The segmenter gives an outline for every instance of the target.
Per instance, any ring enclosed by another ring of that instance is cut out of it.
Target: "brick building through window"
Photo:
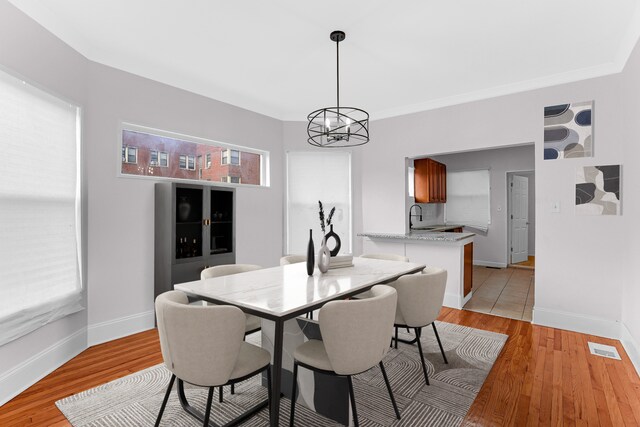
[[[261,154],[183,140],[131,130],[123,130],[122,137],[122,161],[121,172],[125,174],[233,183],[261,185]]]

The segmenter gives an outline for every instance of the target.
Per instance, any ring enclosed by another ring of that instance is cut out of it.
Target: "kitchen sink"
[[[412,231],[429,231],[437,229],[442,228],[442,226],[423,226],[419,227],[414,227],[413,226]]]

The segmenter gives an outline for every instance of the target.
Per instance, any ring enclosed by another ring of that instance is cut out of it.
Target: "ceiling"
[[[341,84],[341,105],[363,108],[377,119],[609,74],[621,71],[640,34],[640,0],[546,0],[528,1],[506,0],[408,0],[400,2],[365,0],[311,2],[298,0],[189,0],[9,0],[58,37],[91,60],[282,120],[306,120],[306,115],[317,108],[335,105],[335,44],[329,40],[329,33],[337,28],[346,32],[346,40],[340,44]]]

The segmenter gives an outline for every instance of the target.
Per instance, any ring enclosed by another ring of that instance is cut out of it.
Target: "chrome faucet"
[[[416,204],[415,204],[411,206],[409,210],[409,228],[411,231],[412,227],[412,216],[419,216],[419,220],[421,221],[423,220],[422,213],[422,208],[420,205]],[[420,212],[419,215],[413,215],[412,212],[413,207],[417,207],[418,208]]]

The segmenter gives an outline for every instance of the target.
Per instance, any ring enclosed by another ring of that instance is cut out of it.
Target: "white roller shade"
[[[17,338],[47,323],[81,309],[80,240],[80,169],[79,165],[80,137],[79,107],[59,99],[0,70],[0,147],[2,154],[0,165],[0,345]]]
[[[285,251],[289,254],[306,254],[309,235],[309,229],[313,229],[315,248],[319,247],[322,237],[318,212],[318,199],[323,202],[326,218],[332,207],[337,208],[333,218],[334,230],[341,239],[341,254],[351,253],[351,158],[349,152],[333,151],[300,151],[302,152],[287,152],[287,209],[286,246]]]
[[[478,229],[486,232],[490,223],[490,175],[489,170],[477,170],[475,171],[447,172],[447,201],[445,207],[445,219],[447,223],[460,224]]]

